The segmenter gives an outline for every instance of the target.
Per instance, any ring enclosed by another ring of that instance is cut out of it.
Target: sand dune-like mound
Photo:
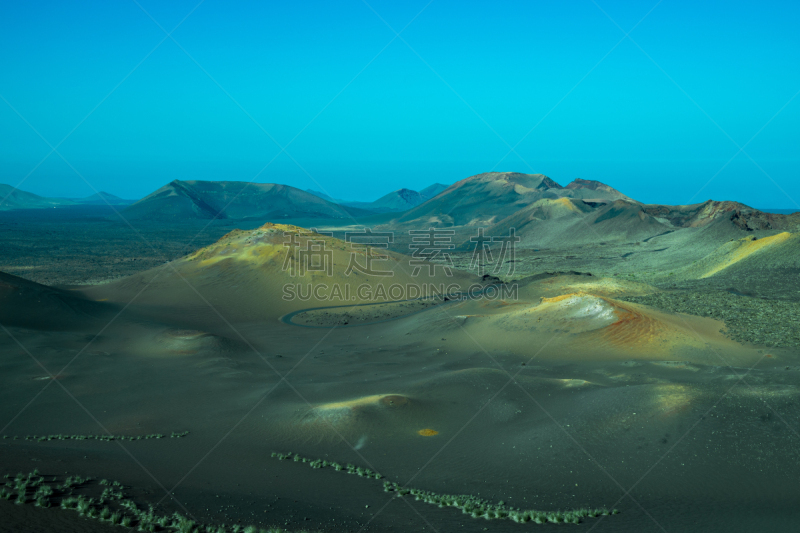
[[[722,335],[723,323],[709,318],[664,312],[654,308],[621,300],[625,295],[644,294],[657,291],[647,285],[613,279],[592,280],[592,276],[550,276],[528,281],[523,280],[516,298],[472,300],[422,312],[406,319],[412,328],[408,334],[424,336],[436,332],[447,338],[447,346],[453,349],[476,349],[514,354],[522,359],[590,361],[643,360],[683,360],[706,364],[719,364],[718,352],[737,361],[750,361],[753,352]]]
[[[709,324],[697,324],[693,327],[683,318],[658,311],[651,308],[588,293],[569,293],[550,298],[544,297],[540,303],[514,309],[497,317],[493,321],[512,335],[520,335],[514,332],[533,326],[543,335],[558,334],[557,342],[568,341],[577,352],[596,353],[611,354],[660,359],[670,358],[681,349],[702,347],[707,340],[702,336],[709,333]],[[724,341],[719,335],[712,335],[717,342]]]
[[[510,374],[517,376],[514,378],[528,386],[555,390],[594,386],[598,384],[582,379],[550,377],[505,372],[496,368],[475,367],[461,370],[439,372],[432,376],[416,382],[413,386],[421,390],[434,390],[438,392],[446,391],[449,395],[449,388],[467,386],[473,390],[486,389],[488,384],[490,390],[495,389],[503,385],[510,379]]]
[[[267,423],[276,431],[293,439],[317,441],[338,441],[343,437],[358,448],[366,444],[369,440],[403,434],[408,438],[419,436],[419,431],[425,429],[427,406],[403,394],[389,393],[370,395],[322,403],[288,406],[266,415]]]
[[[518,280],[520,298],[525,300],[534,301],[543,297],[551,297],[572,293],[588,293],[598,296],[605,296],[612,297],[625,295],[630,296],[636,296],[655,292],[659,289],[645,283],[614,277],[602,277],[594,276],[588,273],[546,273]]]
[[[642,307],[587,293],[569,293],[549,298],[543,297],[540,303],[516,308],[501,314],[490,320],[505,331],[526,330],[533,324],[537,329],[548,331],[560,331],[568,335],[575,344],[591,343],[594,348],[606,346],[616,349],[631,350],[644,348],[655,343],[662,345],[668,342],[675,342],[677,337],[688,341],[685,329],[656,312]]]
[[[295,440],[317,442],[338,441],[343,437],[357,447],[373,442],[398,442],[419,443],[433,437],[451,437],[463,428],[463,424],[482,407],[487,418],[482,424],[505,424],[518,419],[524,404],[513,397],[518,396],[513,387],[498,397],[493,396],[509,382],[509,374],[495,368],[478,367],[459,370],[432,371],[429,376],[406,383],[407,393],[373,394],[320,403],[298,404],[274,409],[265,415],[266,423],[280,434]],[[530,390],[556,393],[578,390],[590,390],[598,385],[582,379],[529,375],[519,375],[516,380]]]
[[[197,330],[183,329],[169,329],[157,335],[149,345],[148,355],[161,354],[170,356],[193,355],[202,351],[215,352],[224,349],[229,342],[217,336],[207,332]]]
[[[342,401],[319,404],[309,409],[303,416],[301,423],[315,424],[320,423],[329,423],[334,425],[355,423],[360,416],[369,417],[370,413],[377,414],[384,412],[408,408],[412,402],[407,396],[396,394],[384,394],[382,395],[373,395]]]
[[[383,250],[377,251],[294,226],[269,223],[253,231],[233,231],[215,243],[172,263],[107,284],[88,288],[85,292],[95,298],[123,302],[136,298],[136,302],[168,309],[181,308],[186,310],[179,316],[188,320],[195,316],[220,313],[224,318],[252,322],[275,318],[300,309],[395,301],[420,297],[439,290],[463,290],[480,280],[477,276],[428,264],[409,264],[409,257]]]

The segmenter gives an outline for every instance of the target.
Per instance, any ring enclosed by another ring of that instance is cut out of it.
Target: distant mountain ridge
[[[0,184],[0,210],[23,209],[34,209],[54,207],[74,205],[125,205],[134,203],[134,200],[126,200],[102,191],[84,198],[56,198],[44,197],[18,189],[6,184]]]
[[[342,206],[359,208],[377,213],[394,212],[402,212],[421,204],[427,200],[435,196],[447,188],[449,186],[438,183],[434,183],[421,191],[416,191],[406,188],[402,188],[391,192],[371,202],[354,201],[338,199],[334,199],[329,195],[313,189],[306,189],[306,192]]]
[[[420,193],[406,188],[402,188],[386,195],[371,203],[371,208],[376,210],[395,211],[403,211],[420,204],[424,202],[427,198]]]
[[[454,184],[431,199],[405,213],[396,220],[400,224],[411,224],[457,226],[466,225],[493,224],[542,199],[575,198],[604,202],[622,199],[633,201],[618,191],[599,182],[575,181],[565,188],[547,176],[540,174],[525,174],[513,172],[490,172],[469,177]]]
[[[195,219],[252,219],[321,218],[348,219],[367,212],[338,205],[291,186],[278,184],[262,184],[246,182],[208,181],[192,180],[188,181],[174,180],[123,210],[123,215],[132,219],[172,220]]]
[[[124,199],[112,194],[102,191],[84,198],[72,199],[68,199],[77,204],[88,205],[129,205],[135,203],[137,200],[132,200]]]
[[[642,203],[599,181],[577,179],[564,187],[545,175],[504,172],[492,172],[469,177],[454,184],[433,198],[401,214],[395,219],[384,224],[384,228],[484,227],[487,235],[507,235],[513,229],[524,247],[560,247],[612,242],[639,242],[678,231],[702,231],[717,238],[737,238],[742,232],[765,231],[800,231],[800,213],[789,215],[765,213],[737,202],[709,200],[698,204],[675,206]],[[469,242],[460,245],[469,249]]]
[[[58,198],[50,198],[44,197],[28,192],[23,191],[6,184],[0,184],[0,210],[19,209],[27,209],[44,208],[65,205],[69,205],[75,203],[70,200]]]
[[[512,227],[522,239],[533,246],[563,245],[607,241],[642,241],[681,229],[705,229],[735,238],[743,231],[800,231],[800,212],[785,214],[761,211],[738,202],[713,200],[691,205],[644,204],[599,181],[578,178],[564,186],[545,175],[510,172],[491,172],[468,177],[449,186],[435,183],[420,191],[403,188],[391,192],[372,202],[357,202],[329,199],[328,195],[313,190],[303,191],[287,185],[221,181],[175,180],[136,202],[103,192],[79,199],[42,197],[0,183],[0,210],[48,208],[66,206],[120,206],[123,215],[132,220],[172,221],[214,219],[279,221],[302,218],[350,219],[378,214],[395,213],[394,219],[382,218],[382,226],[391,229],[482,226],[491,234],[506,234]]]
[[[450,186],[439,183],[435,183],[419,191],[422,196],[428,199],[433,198],[448,188]]]
[[[306,192],[318,197],[324,199],[333,203],[338,203],[340,204],[347,201],[338,199],[333,198],[327,194],[317,190],[313,189],[306,189]]]

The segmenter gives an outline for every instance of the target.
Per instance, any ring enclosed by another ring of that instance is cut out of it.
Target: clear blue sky
[[[74,130],[57,150],[95,187],[124,197],[141,197],[173,179],[257,180],[325,190],[336,197],[369,200],[399,187],[420,188],[434,182],[449,183],[489,169],[545,173],[564,185],[576,177],[601,180],[644,202],[683,203],[732,198],[759,207],[798,207],[800,200],[800,97],[800,44],[800,2],[597,1],[529,2],[402,1],[276,2],[202,2],[168,40],[151,17],[169,32],[196,6],[196,2],[118,2],[4,2],[0,8],[0,94],[8,103],[0,101],[0,182],[16,185],[30,173],[20,188],[48,196],[84,196],[93,192],[58,155],[52,154],[31,173],[51,149],[18,115],[22,116],[54,146]]]

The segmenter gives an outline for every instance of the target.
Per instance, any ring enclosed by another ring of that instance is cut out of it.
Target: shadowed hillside
[[[130,219],[160,220],[209,219],[263,219],[278,220],[286,218],[334,218],[349,219],[356,214],[364,214],[360,210],[340,206],[311,194],[290,186],[275,184],[261,184],[244,182],[186,181],[175,180],[123,210],[123,215]]]
[[[60,289],[43,285],[4,273],[0,272],[0,324],[34,329],[57,330],[79,328],[93,325],[100,319],[109,320],[116,309],[113,305],[86,299],[80,292]]]

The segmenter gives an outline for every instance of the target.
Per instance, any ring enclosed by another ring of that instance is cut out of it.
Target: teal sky
[[[5,2],[0,9],[0,44],[4,53],[0,79],[0,107],[0,181],[46,196],[87,196],[96,189],[131,198],[141,197],[173,179],[234,180],[281,183],[323,190],[334,196],[368,201],[399,187],[422,188],[434,182],[450,183],[476,173],[495,170],[545,173],[563,185],[576,178],[598,179],[644,202],[689,203],[713,198],[738,200],[756,207],[800,208],[800,5],[796,2],[583,1],[547,2],[364,1],[322,2],[171,2],[107,2]],[[59,150],[55,154],[39,134]]]

